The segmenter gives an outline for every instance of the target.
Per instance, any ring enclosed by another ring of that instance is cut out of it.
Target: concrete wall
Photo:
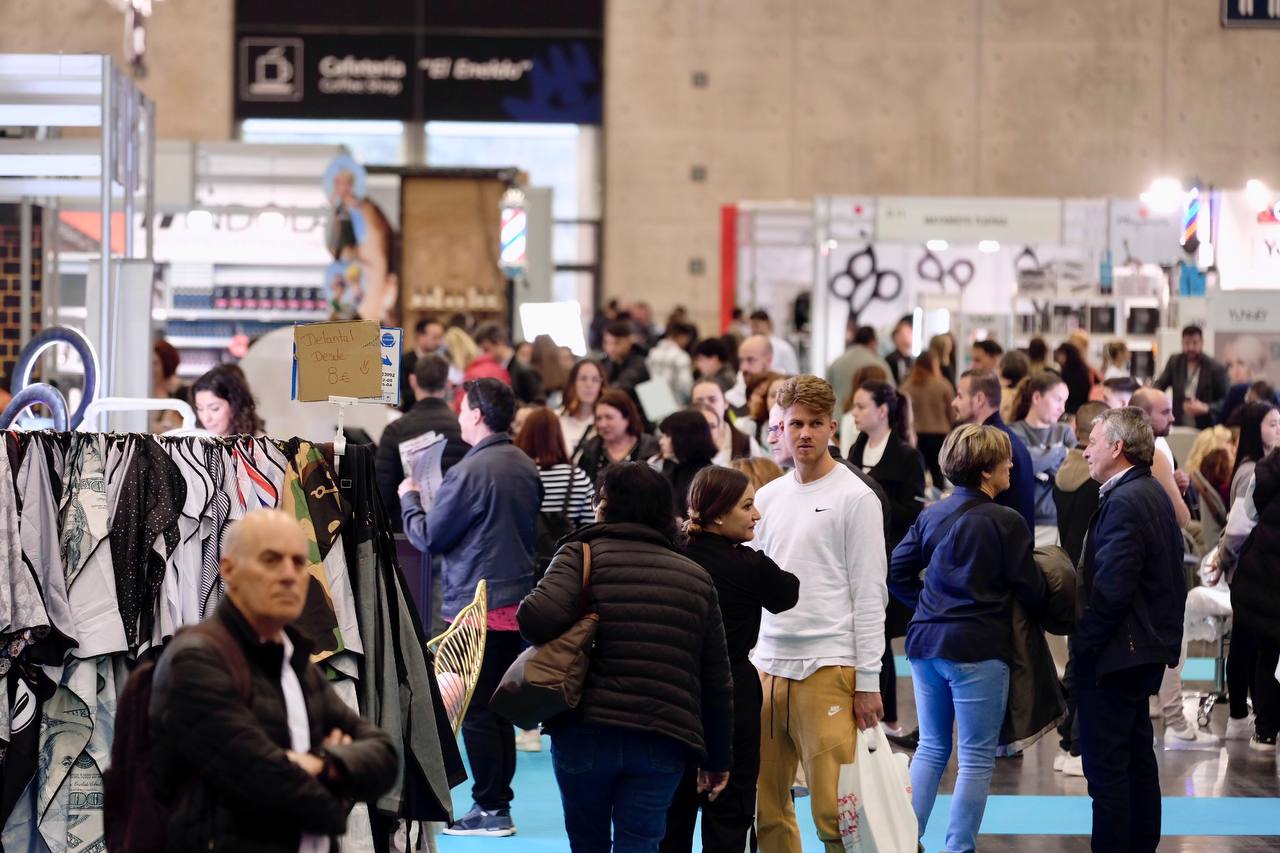
[[[233,76],[233,0],[158,0],[148,24],[148,77],[139,85],[157,104],[157,128],[160,138],[203,140],[229,139],[233,131],[232,102]],[[0,53],[109,53],[123,64],[123,15],[105,0],[3,0],[4,26],[0,28]]]
[[[719,303],[719,205],[740,200],[804,199],[834,193],[1084,196],[1135,195],[1156,176],[1198,177],[1236,187],[1252,176],[1280,185],[1280,101],[1267,96],[1268,81],[1280,78],[1280,31],[1222,30],[1218,3],[1207,0],[1078,0],[1074,3],[1004,0],[608,0],[607,36],[605,288],[610,295],[647,296],[659,313],[682,301],[705,323],[714,323]],[[705,183],[690,180],[693,165],[706,166]],[[693,257],[705,261],[704,275],[689,272]],[[692,85],[693,72],[706,72],[706,88]]]

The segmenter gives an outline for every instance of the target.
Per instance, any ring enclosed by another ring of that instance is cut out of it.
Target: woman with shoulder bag
[[[974,850],[988,794],[1008,694],[1012,649],[1012,604],[1015,597],[1033,615],[1040,615],[1048,595],[1047,583],[1033,560],[1033,537],[1019,513],[995,503],[994,498],[1008,487],[1013,455],[1010,441],[1003,432],[990,426],[965,425],[950,433],[942,449],[942,471],[957,487],[952,495],[926,509],[894,551],[890,563],[889,589],[894,596],[916,610],[907,631],[906,652],[911,661],[921,741],[911,765],[912,801],[923,837],[936,798],[941,777],[952,751],[952,723],[958,726],[959,766],[947,829],[946,849],[958,853]]]
[[[706,571],[679,551],[670,485],[645,463],[618,462],[605,469],[597,485],[597,523],[576,531],[556,556],[544,577],[520,606],[517,616],[522,635],[535,646],[550,642],[572,627],[587,609],[596,613],[599,621],[578,706],[546,721],[571,849],[577,853],[605,851],[656,851],[666,831],[667,810],[690,761],[699,767],[699,788],[717,797],[728,782],[731,757],[732,686],[724,632],[713,581]],[[583,549],[578,543],[590,545],[591,569],[583,607]]]
[[[715,466],[698,471],[690,487],[687,555],[708,571],[714,582],[724,626],[734,686],[733,762],[730,785],[714,800],[705,800],[699,793],[695,768],[690,768],[675,795],[667,819],[667,834],[661,846],[662,853],[691,852],[699,806],[702,810],[702,850],[706,853],[738,853],[746,849],[748,834],[754,822],[760,751],[760,712],[763,698],[759,675],[747,657],[758,638],[762,608],[777,614],[796,606],[800,581],[763,554],[742,544],[751,541],[760,515],[754,506],[755,490],[747,475],[738,470]]]

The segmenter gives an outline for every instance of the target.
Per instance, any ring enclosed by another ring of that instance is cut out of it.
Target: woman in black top
[[[708,422],[701,411],[692,409],[675,412],[664,419],[659,426],[659,444],[662,461],[660,471],[672,486],[675,499],[675,514],[682,519],[688,514],[688,496],[690,487],[697,473],[712,464],[717,451]]]
[[[890,551],[901,541],[923,509],[925,464],[922,454],[906,440],[911,433],[909,414],[910,399],[900,394],[887,382],[871,380],[862,383],[853,395],[851,410],[859,436],[850,450],[849,461],[877,482],[884,491],[889,503],[890,525],[886,544]],[[905,635],[912,611],[895,599],[890,599],[886,609],[886,639],[880,683],[884,712],[883,724],[887,734],[894,738],[907,737],[908,741],[894,741],[909,746],[914,744],[914,737],[906,734],[898,724],[896,669],[891,640]]]
[[[1058,371],[1068,386],[1069,394],[1066,405],[1066,413],[1074,415],[1081,405],[1088,401],[1093,382],[1091,372],[1080,351],[1073,343],[1063,343],[1055,351],[1054,356],[1058,366]]]
[[[849,461],[876,480],[885,491],[891,506],[891,519],[889,549],[895,547],[918,517],[923,507],[925,465],[921,453],[907,441],[910,431],[908,401],[886,382],[871,380],[863,383],[854,394],[852,410],[859,435],[850,451]]]
[[[609,389],[601,393],[596,403],[594,414],[596,435],[587,441],[577,463],[593,484],[598,483],[599,474],[612,463],[646,461],[658,451],[657,442],[645,431],[639,411],[628,394],[616,389]]]
[[[702,806],[702,851],[737,853],[743,850],[754,819],[760,748],[760,714],[762,694],[759,676],[747,657],[757,640],[763,607],[775,613],[790,609],[798,601],[799,579],[781,569],[765,555],[742,544],[753,539],[755,525],[760,516],[754,505],[755,492],[748,477],[737,470],[712,466],[697,473],[690,492],[687,555],[706,569],[714,582],[722,616],[734,686],[733,764],[727,788],[713,799],[703,800],[696,772],[691,767],[677,791],[668,814],[666,837],[660,849],[664,853],[691,852],[698,807]]]

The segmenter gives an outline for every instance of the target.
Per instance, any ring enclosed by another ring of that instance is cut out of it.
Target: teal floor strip
[[[503,840],[441,837],[439,845],[441,851],[494,851],[498,849],[531,853],[563,853],[569,848],[563,825],[562,809],[548,751],[534,754],[519,754],[512,814],[520,834],[504,844]],[[1166,797],[1163,801],[1163,834],[1167,836],[1280,836],[1280,798],[1215,797]],[[996,795],[989,798],[981,833],[995,835],[1088,836],[1091,828],[1091,801],[1085,796]],[[939,850],[943,847],[951,796],[939,796],[924,839],[926,850]],[[797,806],[805,853],[821,853],[822,848],[813,829],[806,802],[801,800]],[[469,807],[469,783],[454,790],[455,807],[461,814]]]
[[[1188,658],[1183,671],[1183,681],[1213,681],[1215,660],[1211,658]],[[902,655],[895,655],[895,665],[898,678],[910,678],[911,672],[910,665],[906,657]]]

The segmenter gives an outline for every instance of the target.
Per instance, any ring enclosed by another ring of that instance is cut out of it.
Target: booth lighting
[[[256,224],[259,230],[266,233],[280,233],[286,230],[288,224],[284,214],[276,210],[268,210],[258,215]]]
[[[1272,196],[1268,188],[1261,180],[1251,179],[1245,183],[1245,194],[1247,203],[1252,211],[1260,213],[1271,209],[1273,202]]]
[[[980,252],[988,254],[993,254],[998,252],[1000,248],[999,242],[994,240],[983,240],[978,243],[978,248]]]
[[[931,251],[937,252],[946,250],[950,247],[946,240],[935,239],[926,242],[926,248]]]
[[[1140,195],[1140,200],[1155,212],[1165,214],[1176,212],[1182,208],[1186,194],[1180,183],[1176,180],[1171,178],[1163,178],[1153,181],[1148,190]]]
[[[206,210],[197,209],[188,212],[185,216],[185,225],[189,230],[198,231],[208,231],[213,229],[214,225],[214,219],[212,214]]]

